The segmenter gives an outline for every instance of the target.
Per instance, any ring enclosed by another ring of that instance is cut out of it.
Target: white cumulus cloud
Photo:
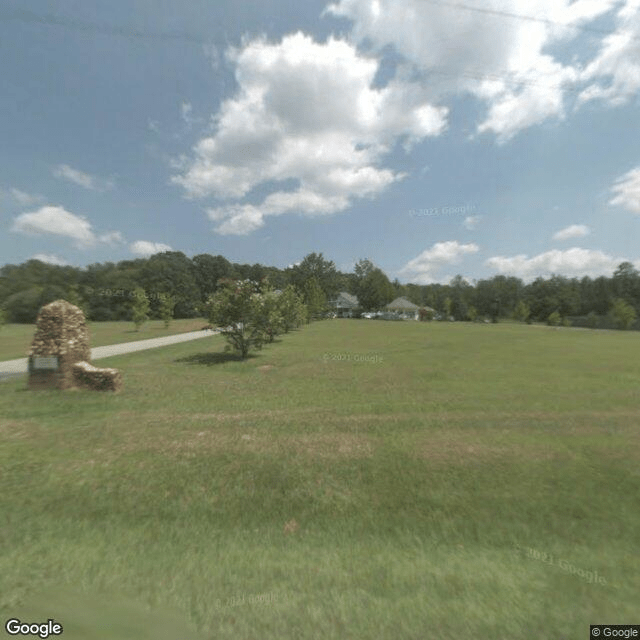
[[[61,164],[53,169],[53,175],[58,178],[65,179],[78,185],[86,189],[93,190],[102,191],[113,187],[113,183],[107,180],[99,179],[81,171],[73,168],[65,164]]]
[[[359,54],[352,44],[332,38],[321,44],[303,33],[295,33],[274,44],[262,39],[245,42],[242,47],[227,51],[227,58],[235,65],[239,94],[224,101],[214,120],[216,128],[214,135],[199,140],[191,160],[181,160],[182,174],[173,176],[172,182],[183,186],[188,197],[201,198],[211,196],[232,201],[209,210],[209,217],[221,223],[217,229],[220,233],[246,233],[263,225],[265,216],[294,212],[309,215],[327,215],[346,209],[354,199],[374,196],[405,175],[379,165],[398,139],[409,145],[430,136],[438,136],[446,127],[447,108],[431,104],[425,89],[416,82],[393,80],[381,89],[372,87],[379,66],[377,60]],[[263,202],[251,204],[239,201],[260,185],[274,186]],[[289,182],[288,189],[278,183]]]
[[[598,54],[581,73],[581,81],[590,83],[579,96],[578,105],[591,100],[601,100],[613,106],[623,104],[640,91],[640,2],[636,0],[625,0],[615,16],[616,26],[615,31],[602,39]]]
[[[590,228],[585,225],[578,225],[574,224],[560,230],[553,235],[552,239],[560,241],[563,240],[587,236],[590,232]]]
[[[118,244],[123,244],[125,241],[120,231],[112,231],[99,235],[99,241],[111,245],[109,246],[114,246]]]
[[[602,97],[614,104],[625,100],[640,88],[640,21],[637,0],[622,0],[621,4],[585,0],[467,0],[463,3],[415,0],[339,0],[327,7],[326,12],[350,20],[352,24],[352,39],[382,55],[386,47],[392,47],[403,56],[405,65],[422,76],[432,96],[471,94],[486,104],[486,117],[477,126],[477,133],[492,132],[500,143],[505,143],[521,131],[550,119],[565,118],[567,93],[583,86],[589,98]],[[616,27],[613,36],[600,36],[601,50],[584,68],[578,63],[567,64],[552,53],[561,44],[566,50],[581,33],[580,28],[610,12]]]
[[[640,166],[625,174],[616,180],[616,184],[610,189],[617,195],[609,201],[609,205],[620,206],[632,212],[640,214]]]
[[[523,254],[509,257],[497,256],[489,258],[485,264],[501,274],[519,277],[526,281],[530,281],[538,277],[548,277],[554,274],[570,277],[582,277],[586,276],[594,278],[603,275],[612,275],[616,268],[626,258],[614,257],[599,250],[591,250],[576,247],[565,250],[552,250],[530,257]]]
[[[41,203],[43,200],[42,196],[30,194],[15,188],[10,189],[10,193],[14,200],[19,204],[25,206],[29,206]]]
[[[475,216],[468,216],[464,219],[463,223],[464,227],[468,230],[474,230],[479,222],[482,216],[477,215]]]
[[[96,240],[89,221],[85,218],[74,214],[59,206],[45,206],[36,211],[24,213],[16,217],[12,227],[13,231],[31,234],[51,234],[70,238],[76,241],[77,245],[84,247],[93,245]]]
[[[132,253],[143,256],[147,256],[172,250],[170,246],[162,243],[158,243],[141,240],[130,244],[129,248]]]
[[[473,243],[465,244],[461,244],[457,241],[436,242],[430,249],[427,249],[415,258],[410,261],[400,270],[400,274],[410,278],[412,282],[419,284],[427,284],[438,280],[436,272],[446,265],[458,264],[465,255],[473,254],[479,251],[479,246]]]
[[[69,264],[62,259],[52,254],[47,254],[41,253],[33,256],[29,259],[38,260],[45,263],[60,266],[65,266]]]

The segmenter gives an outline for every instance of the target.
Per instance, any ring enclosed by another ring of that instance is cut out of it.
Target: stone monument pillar
[[[83,312],[77,307],[64,300],[57,300],[42,307],[37,318],[36,330],[29,354],[28,361],[29,380],[28,385],[30,389],[67,389],[75,386],[73,376],[73,365],[80,361],[90,362],[91,357],[88,330]]]

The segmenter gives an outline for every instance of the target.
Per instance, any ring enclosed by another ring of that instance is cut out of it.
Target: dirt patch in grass
[[[29,420],[0,420],[0,433],[3,438],[10,439],[27,439],[35,436],[41,431],[41,427],[36,422]]]

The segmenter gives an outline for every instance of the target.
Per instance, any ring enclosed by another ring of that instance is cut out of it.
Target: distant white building
[[[356,296],[345,292],[340,292],[334,300],[329,303],[329,308],[336,313],[337,317],[353,317],[354,312],[360,305]]]
[[[418,320],[419,318],[419,306],[414,304],[404,297],[398,297],[390,303],[385,306],[385,310],[399,318]]]

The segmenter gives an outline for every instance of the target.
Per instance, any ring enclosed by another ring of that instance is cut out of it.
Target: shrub
[[[621,298],[614,299],[614,301],[610,312],[616,327],[620,329],[627,330],[633,325],[636,320],[636,314],[635,310],[628,302]]]
[[[556,310],[549,315],[547,319],[547,324],[550,326],[559,326],[561,323],[562,319],[560,313]]]

